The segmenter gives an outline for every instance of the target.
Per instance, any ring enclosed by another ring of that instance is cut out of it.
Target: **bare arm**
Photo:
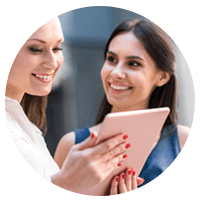
[[[189,127],[181,125],[179,125],[177,126],[178,130],[179,141],[181,149],[182,149],[185,144],[185,142],[186,142],[189,135],[190,129]]]
[[[57,147],[54,157],[55,162],[57,163],[60,169],[61,169],[62,166],[71,148],[75,143],[75,134],[74,132],[70,132],[70,133],[65,134],[61,139]]]

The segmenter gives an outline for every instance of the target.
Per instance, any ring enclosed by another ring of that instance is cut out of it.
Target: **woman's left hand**
[[[128,168],[125,172],[122,172],[119,176],[115,176],[111,184],[110,195],[120,194],[123,193],[128,192],[137,188],[137,186],[142,184],[144,181],[144,179],[138,177],[137,179],[136,177],[136,173],[132,168]]]

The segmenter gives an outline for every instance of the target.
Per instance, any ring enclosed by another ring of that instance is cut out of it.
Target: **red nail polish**
[[[118,168],[119,167],[123,165],[120,163],[117,164]]]
[[[126,145],[125,147],[128,148],[126,149],[130,148],[131,144],[129,143],[127,144]]]
[[[125,173],[122,174],[122,179],[126,178],[125,177]]]
[[[95,135],[92,131],[91,135],[91,139],[92,139],[96,136]]]
[[[116,180],[117,183],[119,181],[119,177],[116,177],[115,181]]]
[[[129,168],[128,175],[132,175],[131,174],[133,170],[131,169],[130,170]]]
[[[127,154],[124,154],[123,157],[123,159],[127,158]]]
[[[128,138],[128,135],[127,134],[123,136],[123,138],[124,140]]]
[[[145,182],[145,180],[146,179],[142,178],[143,182]]]
[[[134,171],[132,172],[133,176],[135,176],[136,172]]]

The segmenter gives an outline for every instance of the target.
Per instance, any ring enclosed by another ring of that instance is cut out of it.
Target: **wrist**
[[[64,178],[62,177],[64,177],[61,172],[62,171],[58,172],[58,173],[53,175],[52,177],[51,175],[51,182],[56,185],[64,189],[68,189],[67,184]]]

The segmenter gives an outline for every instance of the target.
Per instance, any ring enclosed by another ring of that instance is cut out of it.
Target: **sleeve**
[[[24,158],[37,173],[49,181],[51,181],[51,177],[50,175],[59,170],[56,168],[60,169],[56,166],[54,166],[54,162],[52,157],[48,153],[46,148],[46,144],[43,138],[39,132],[38,136],[35,138],[38,139],[33,141],[23,132],[23,128],[19,126],[19,124],[11,118],[8,118],[8,123],[9,131],[15,143],[17,148],[21,154]],[[35,143],[35,142],[37,141],[37,147]],[[42,149],[44,152],[40,153]],[[39,146],[41,148],[38,148],[38,144]]]
[[[13,118],[9,113],[6,113],[7,124],[12,138],[14,143],[21,155],[24,159],[37,173],[45,178],[43,175],[44,175],[44,171],[43,164],[39,155],[37,152],[37,151],[31,143],[30,139],[23,134],[21,133],[23,132],[20,127],[18,123]]]
[[[75,133],[75,144],[81,143],[82,142],[90,136],[90,132],[88,128],[86,127],[82,129],[78,129],[74,131]]]
[[[45,176],[43,163],[42,162],[39,153],[37,153],[37,150],[30,144],[22,138],[19,138],[15,140],[14,141],[18,149],[24,158],[30,165],[34,170],[42,176],[44,177]]]

